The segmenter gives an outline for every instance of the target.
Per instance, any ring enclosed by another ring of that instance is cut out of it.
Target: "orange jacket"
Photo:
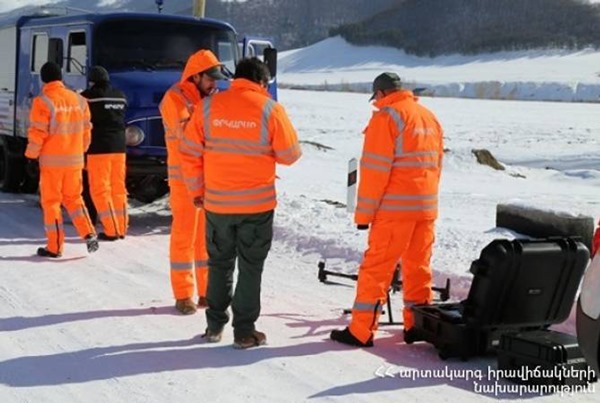
[[[41,94],[34,99],[30,113],[30,120],[28,134],[28,144],[25,154],[27,158],[35,159],[39,158],[40,167],[77,168],[84,168],[84,153],[89,147],[91,135],[90,111],[86,99],[73,91],[66,88],[61,81],[53,81],[43,85]]]
[[[234,79],[230,89],[203,99],[185,130],[184,139],[181,143],[181,153],[184,176],[192,197],[204,197],[204,208],[210,212],[235,214],[264,212],[274,209],[276,205],[275,178],[275,163],[290,165],[300,158],[301,152],[296,133],[283,107],[269,97],[267,91],[257,84],[245,79]]]
[[[195,106],[201,101],[201,94],[193,82],[189,81],[189,77],[221,64],[215,56],[210,50],[200,50],[189,57],[179,82],[175,83],[165,94],[159,106],[160,111],[163,121],[166,145],[168,154],[167,159],[169,174],[169,181],[182,181],[181,167],[179,151],[179,143],[183,135],[183,131],[191,117]]]
[[[365,136],[360,166],[360,177],[355,223],[360,224],[369,224],[375,217],[404,220],[418,220],[435,219],[437,215],[438,190],[443,152],[443,131],[434,114],[418,103],[416,97],[409,91],[403,90],[394,92],[374,103],[378,110],[374,112],[364,133]]]

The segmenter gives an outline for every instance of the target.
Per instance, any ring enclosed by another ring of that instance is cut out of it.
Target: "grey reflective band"
[[[192,270],[193,266],[192,262],[175,262],[171,261],[170,264],[171,270]]]
[[[368,158],[377,160],[382,161],[388,164],[392,164],[393,158],[379,154],[368,152],[363,152],[362,157],[364,158]]]
[[[49,133],[52,133],[55,125],[56,120],[56,116],[55,109],[53,102],[44,94],[40,94],[40,98],[48,107],[50,111]]]
[[[245,200],[219,200],[209,199],[207,196],[205,199],[205,204],[226,205],[245,205],[243,206],[252,205],[257,205],[277,200],[276,199],[276,195],[271,196],[259,199]]]
[[[383,200],[437,200],[438,196],[437,194],[429,195],[403,195],[391,194],[387,194],[383,196]]]
[[[204,131],[204,135],[206,140],[209,140],[211,138],[210,127],[210,111],[212,99],[212,97],[208,96],[210,97],[204,98],[203,103]]]
[[[115,98],[107,97],[103,97],[101,98],[95,98],[87,99],[88,104],[89,103],[104,102],[122,102],[125,104],[127,104],[127,100],[124,98]]]
[[[395,150],[395,155],[398,156],[403,155],[403,141],[402,134],[405,128],[405,124],[401,117],[396,110],[390,107],[384,107],[380,111],[388,113],[396,125],[398,132],[398,136],[396,137]]]
[[[375,165],[377,164],[366,162],[361,160],[361,168],[365,168],[384,172],[388,173],[389,172],[391,167],[389,166]]]
[[[268,145],[268,124],[273,109],[275,105],[275,101],[269,98],[265,104],[262,113],[261,126],[260,143],[264,145]]]
[[[376,309],[377,309],[378,313],[382,311],[382,307],[378,302],[374,303],[370,303],[358,302],[355,301],[352,310],[372,312]]]
[[[196,268],[206,268],[208,263],[208,261],[206,260],[196,260],[195,263]]]
[[[270,185],[264,187],[251,189],[241,190],[234,190],[228,191],[207,189],[205,193],[209,194],[227,196],[235,196],[244,195],[257,194],[264,193],[270,191],[275,191],[275,185]]]

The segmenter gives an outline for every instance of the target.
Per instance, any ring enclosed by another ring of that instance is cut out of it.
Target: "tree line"
[[[390,46],[402,49],[409,53],[421,56],[432,56],[455,53],[472,54],[488,52],[545,48],[581,49],[587,47],[600,48],[600,4],[591,4],[584,0],[404,0],[399,4],[364,21],[341,25],[330,30],[330,35],[340,35],[353,44]]]

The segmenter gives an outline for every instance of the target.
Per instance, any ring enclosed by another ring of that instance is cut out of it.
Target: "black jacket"
[[[125,132],[125,113],[127,105],[127,101],[123,92],[107,83],[98,83],[90,88],[82,92],[81,95],[88,99],[91,114],[92,128],[91,144],[87,152],[89,154],[124,153],[126,151]]]

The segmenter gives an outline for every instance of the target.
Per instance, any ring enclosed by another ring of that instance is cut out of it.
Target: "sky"
[[[366,245],[366,234],[355,229],[351,214],[336,206],[346,202],[345,178],[348,159],[360,156],[363,130],[372,112],[367,93],[281,89],[279,95],[302,142],[303,156],[295,166],[278,169],[278,194],[273,247],[266,263],[262,289],[262,313],[256,327],[267,333],[268,345],[245,352],[232,349],[232,328],[227,326],[222,343],[206,345],[200,337],[207,325],[203,313],[180,317],[174,310],[168,274],[169,207],[166,198],[147,205],[130,202],[131,228],[126,240],[102,244],[98,252],[89,256],[70,225],[65,225],[68,237],[62,259],[50,260],[35,257],[35,250],[44,243],[42,216],[35,195],[0,194],[0,402],[188,402],[209,401],[232,402],[374,402],[402,400],[416,402],[459,401],[463,402],[504,401],[555,402],[562,394],[541,395],[533,389],[506,389],[512,384],[494,375],[495,357],[478,357],[465,362],[440,360],[435,349],[427,343],[403,344],[400,326],[380,326],[373,349],[355,349],[330,342],[328,332],[345,327],[349,318],[342,312],[354,302],[354,282],[333,277],[328,285],[317,280],[317,263],[324,259],[329,270],[355,274]],[[440,191],[440,207],[432,265],[435,285],[452,279],[451,302],[466,297],[472,278],[468,269],[485,245],[497,238],[514,238],[517,234],[495,225],[496,205],[503,202],[599,218],[600,104],[594,103],[551,102],[423,97],[419,100],[437,115],[444,129],[446,151]],[[304,55],[313,67],[295,70],[289,58],[296,53],[282,54],[280,81],[291,85],[318,85],[328,78],[326,64],[308,49]],[[488,148],[507,169],[502,172],[477,164],[471,150],[475,148]],[[354,69],[361,82],[380,69],[357,69],[354,49],[336,59],[341,69]],[[569,402],[598,402],[598,385],[562,398]],[[490,63],[488,80],[500,78],[507,65]],[[401,294],[393,294],[392,312],[397,320],[401,310]],[[555,328],[575,334],[574,316]],[[483,74],[479,66],[468,62],[461,68],[475,76]],[[532,71],[523,60],[521,71],[526,84]],[[573,76],[581,75],[578,63],[572,62]]]

